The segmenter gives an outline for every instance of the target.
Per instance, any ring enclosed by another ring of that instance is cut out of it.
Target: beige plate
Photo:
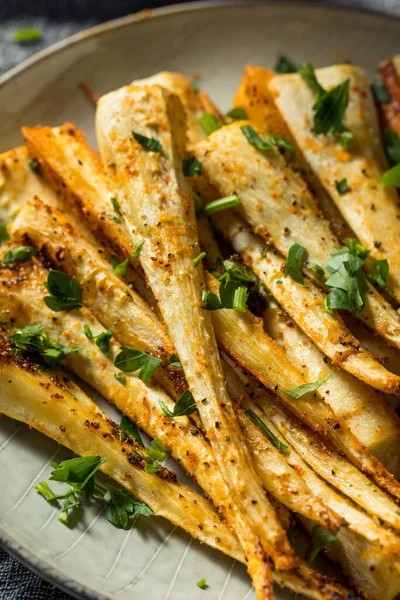
[[[272,67],[277,53],[284,52],[297,61],[309,59],[317,66],[350,60],[372,73],[378,61],[399,51],[399,21],[394,18],[346,9],[302,5],[236,4],[191,4],[156,10],[147,19],[143,15],[127,17],[92,29],[60,43],[32,58],[0,79],[0,151],[22,143],[20,125],[60,124],[65,120],[71,120],[84,129],[93,142],[93,107],[77,88],[82,80],[101,93],[161,70],[178,70],[189,76],[196,70],[201,74],[201,85],[225,109],[230,108],[232,97],[246,63]],[[63,452],[55,443],[4,418],[0,420],[0,534],[2,543],[42,574],[78,597],[126,600],[131,598],[159,600],[244,600],[252,594],[244,568],[200,545],[162,520],[142,520],[135,529],[128,532],[113,529],[100,514],[97,506],[92,507],[75,529],[68,529],[57,521],[57,511],[34,492],[35,483],[48,477],[50,461]],[[204,592],[196,587],[196,582],[205,576],[210,587]],[[275,596],[281,600],[290,596],[278,589]]]

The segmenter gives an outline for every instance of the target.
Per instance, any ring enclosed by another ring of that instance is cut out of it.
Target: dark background
[[[132,13],[145,8],[151,8],[179,3],[173,0],[164,1],[118,0],[0,0],[0,73],[5,72],[32,54],[61,39],[93,25]],[[0,600],[71,600],[70,596],[58,590],[32,573],[0,548]],[[400,15],[400,0],[335,0],[336,4],[359,6],[367,6],[391,13]],[[28,46],[21,46],[11,42],[12,31],[25,27],[38,27],[42,32],[41,42]],[[324,4],[326,0],[314,0],[314,2]]]

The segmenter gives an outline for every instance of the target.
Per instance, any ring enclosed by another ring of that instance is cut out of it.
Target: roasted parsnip
[[[379,76],[381,77],[389,96],[389,101],[376,104],[380,115],[382,124],[385,129],[390,128],[400,136],[400,79],[399,75],[400,71],[400,55],[396,55],[391,58],[380,63],[378,70]]]
[[[96,129],[103,162],[119,190],[119,197],[129,231],[145,240],[140,257],[141,263],[183,367],[189,388],[193,394],[206,434],[212,445],[215,457],[235,503],[243,510],[267,553],[271,555],[279,569],[291,568],[296,561],[283,529],[278,522],[257,477],[247,448],[240,440],[240,430],[224,385],[217,347],[209,316],[201,308],[201,293],[204,286],[201,264],[196,267],[192,262],[199,253],[196,225],[190,189],[183,176],[182,163],[185,153],[185,114],[178,98],[159,86],[126,87],[102,97],[97,106]],[[153,138],[152,151],[143,140]]]
[[[320,391],[337,416],[346,421],[350,429],[360,441],[375,456],[381,461],[388,470],[398,478],[400,474],[400,423],[399,418],[383,399],[381,395],[349,374],[326,361],[323,355],[304,333],[296,325],[275,303],[271,302],[264,313],[264,324],[268,333],[284,347],[287,356],[290,361],[302,374],[307,381],[315,381],[320,379],[328,372],[333,373],[333,377],[320,387]]]
[[[318,135],[312,132],[314,96],[299,74],[275,76],[268,85],[273,93],[276,104],[307,162],[335,203],[362,243],[371,250],[371,255],[378,260],[387,259],[390,267],[388,285],[397,298],[400,299],[400,247],[398,243],[400,232],[398,201],[396,189],[377,182],[386,169],[380,144],[375,110],[368,83],[363,71],[351,65],[337,65],[316,70],[316,78],[325,89],[330,89],[350,79],[350,100],[346,111],[345,124],[346,128],[353,136],[352,144],[347,150],[343,149],[337,136]],[[347,191],[342,194],[337,189],[335,181],[347,180]]]

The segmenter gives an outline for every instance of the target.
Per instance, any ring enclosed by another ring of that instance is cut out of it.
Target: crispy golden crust
[[[378,72],[381,77],[390,96],[390,101],[383,103],[376,103],[383,127],[391,129],[400,135],[400,78],[393,59],[389,59],[384,61],[379,65]]]

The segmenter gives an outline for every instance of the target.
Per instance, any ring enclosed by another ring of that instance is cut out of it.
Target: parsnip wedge
[[[145,240],[140,256],[141,264],[158,303],[172,341],[180,358],[189,387],[194,397],[206,434],[212,445],[215,457],[234,501],[247,516],[265,551],[270,554],[279,569],[291,568],[296,562],[284,531],[267,499],[254,469],[248,449],[242,442],[239,429],[229,397],[225,389],[217,347],[209,316],[201,308],[201,293],[204,286],[202,265],[194,266],[193,260],[199,253],[196,225],[190,189],[183,176],[182,163],[185,153],[185,114],[177,97],[158,86],[126,87],[102,97],[97,106],[96,127],[99,146],[103,162],[114,179],[128,229]],[[153,151],[148,149],[144,139],[157,138],[152,144]]]
[[[387,259],[390,267],[388,286],[400,300],[400,249],[398,241],[400,234],[400,215],[396,189],[377,183],[385,169],[382,150],[380,146],[375,110],[367,80],[362,70],[350,65],[337,65],[316,70],[316,78],[325,89],[329,89],[350,79],[350,100],[346,113],[345,126],[354,135],[352,145],[348,150],[344,150],[336,138],[323,135],[317,135],[312,131],[314,96],[299,74],[278,76],[271,80],[269,86],[274,95],[277,106],[310,167],[318,178],[356,234],[361,242],[370,249],[373,257],[377,259]],[[345,194],[340,194],[334,183],[343,179],[347,180],[348,189]],[[295,104],[292,97],[296,97]]]
[[[324,309],[324,296],[320,289],[306,278],[304,286],[289,277],[284,277],[284,259],[275,249],[266,250],[263,239],[253,234],[247,225],[238,216],[226,210],[222,218],[218,213],[213,218],[216,225],[231,243],[235,251],[241,255],[243,260],[255,273],[289,315],[317,346],[336,365],[347,371],[359,379],[384,392],[395,394],[400,393],[400,379],[381,365],[373,355],[361,347],[359,342],[352,334],[338,315],[329,313]]]
[[[297,243],[307,248],[307,261],[324,267],[333,253],[341,246],[333,234],[329,224],[320,211],[313,196],[301,176],[288,165],[277,148],[271,148],[266,152],[261,152],[251,145],[241,130],[245,122],[236,122],[218,130],[197,146],[196,155],[202,164],[205,177],[218,191],[220,196],[225,196],[235,193],[239,195],[244,216],[258,234],[275,247],[286,257],[292,244]],[[391,344],[400,347],[400,319],[398,314],[368,280],[368,290],[365,296],[365,307],[358,317],[381,335]],[[320,286],[324,280],[315,275],[315,271],[308,270],[308,275],[316,280]],[[325,273],[326,280],[330,274]]]
[[[392,600],[398,592],[400,584],[400,574],[399,551],[400,538],[391,531],[378,524],[375,517],[367,515],[364,511],[324,481],[321,477],[318,469],[314,470],[301,458],[302,448],[299,444],[291,445],[285,433],[301,426],[271,394],[262,389],[255,380],[236,367],[232,360],[223,355],[224,372],[230,394],[240,406],[248,406],[259,415],[263,422],[278,439],[287,446],[285,457],[289,463],[303,479],[307,486],[315,496],[324,500],[325,504],[335,510],[347,523],[346,527],[342,527],[337,534],[338,541],[334,545],[333,559],[339,563],[363,596],[371,600]],[[325,449],[327,463],[331,458],[329,451]],[[261,451],[261,447],[254,445],[254,451]],[[309,438],[308,443],[313,443]]]
[[[296,143],[275,104],[271,91],[268,86],[270,80],[274,77],[275,73],[264,68],[251,65],[247,65],[244,71],[242,79],[234,99],[234,106],[240,106],[246,109],[249,120],[260,125],[266,134],[272,133],[278,136],[282,136],[290,141],[295,150],[294,163],[301,168],[302,174],[316,194],[320,206],[325,217],[329,220],[329,224],[333,232],[342,243],[346,237],[355,237],[351,229],[344,221],[336,206],[307,165],[297,147]]]
[[[37,195],[49,198],[52,204],[54,193],[42,178],[38,175],[36,163],[32,163],[26,147],[19,147],[0,155],[0,222],[7,224],[16,216],[21,208],[30,197]]]
[[[302,374],[309,381],[315,381],[321,379],[328,371],[335,375],[320,388],[320,392],[338,417],[346,421],[350,429],[356,436],[383,465],[398,479],[400,475],[400,420],[396,414],[383,399],[381,395],[365,384],[328,362],[320,351],[296,325],[278,306],[271,302],[264,314],[264,324],[268,333],[284,347],[287,356],[290,361]]]
[[[388,102],[380,103],[377,104],[378,112],[380,113],[382,124],[386,130],[386,128],[392,129],[400,136],[400,59],[400,55],[396,55],[391,58],[380,63],[378,70],[379,75],[382,79],[390,98]]]
[[[133,81],[131,85],[136,86],[159,85],[177,95],[182,103],[186,115],[187,149],[189,152],[193,150],[199,141],[204,138],[204,133],[198,122],[198,102],[194,88],[190,81],[184,77],[181,73],[162,71],[148,78]]]
[[[337,416],[319,393],[309,394],[295,400],[283,392],[306,383],[300,372],[295,369],[279,346],[264,331],[262,321],[248,311],[241,313],[227,309],[212,312],[213,323],[220,347],[240,364],[259,379],[264,385],[278,394],[282,402],[299,418],[320,434],[325,437],[358,468],[372,479],[383,489],[393,495],[396,499],[400,499],[400,485],[375,457],[364,447],[351,432],[346,423]],[[219,284],[210,274],[207,278],[207,286],[210,291],[217,292]],[[400,509],[398,509],[399,527],[400,525]]]
[[[0,413],[28,424],[80,455],[99,455],[107,459],[101,469],[145,503],[159,516],[164,517],[190,533],[193,537],[243,562],[243,555],[237,540],[205,499],[176,480],[175,474],[165,469],[156,474],[151,474],[144,471],[143,449],[131,438],[127,444],[119,441],[119,427],[104,415],[86,394],[64,376],[54,372],[45,372],[29,359],[11,355],[12,346],[2,338],[0,345]]]

